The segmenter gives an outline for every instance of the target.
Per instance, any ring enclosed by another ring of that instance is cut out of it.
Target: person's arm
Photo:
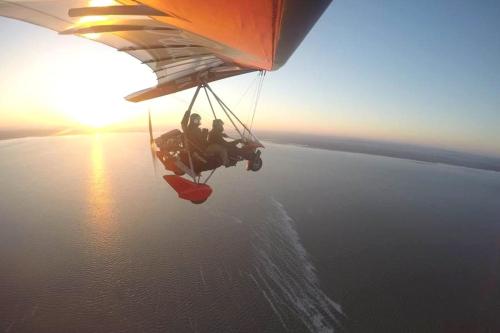
[[[188,131],[187,130],[188,123],[191,111],[189,110],[187,110],[184,115],[181,122],[181,127],[183,131],[184,132]]]
[[[223,146],[227,143],[224,139],[223,137],[223,133],[217,133],[213,135],[213,139],[214,143],[216,143]]]
[[[219,137],[220,143],[222,145],[226,145],[231,143],[231,141],[224,140],[226,139],[224,138],[228,138],[230,137],[226,134],[222,132]]]
[[[244,141],[240,139],[236,139],[232,141],[228,141],[224,140],[225,143],[229,143],[235,145],[243,142]],[[230,138],[227,134],[223,133],[222,134],[222,138]]]

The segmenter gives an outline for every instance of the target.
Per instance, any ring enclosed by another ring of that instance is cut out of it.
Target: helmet
[[[190,115],[190,124],[194,124],[199,125],[201,121],[201,116],[198,114],[196,113],[194,113]]]
[[[220,119],[214,119],[212,123],[212,128],[214,129],[218,129],[223,130],[223,128],[224,122]]]
[[[224,122],[220,119],[214,119],[212,123],[212,126],[223,126],[224,124]]]

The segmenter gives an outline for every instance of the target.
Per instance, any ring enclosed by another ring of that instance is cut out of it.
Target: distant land
[[[329,150],[350,152],[384,156],[433,163],[439,163],[500,172],[500,157],[482,155],[439,148],[430,147],[399,143],[385,142],[359,139],[323,136],[317,136],[304,134],[265,132],[259,132],[259,138],[276,143],[301,145],[307,147]]]
[[[500,172],[500,157],[490,156],[439,148],[398,143],[328,136],[321,136],[305,134],[259,131],[257,134],[262,140],[280,144],[289,144],[328,150],[349,152],[366,154],[413,160],[431,163],[438,163],[492,171]],[[28,137],[35,137],[65,135],[86,134],[91,134],[96,132],[94,130],[86,129],[56,129],[0,129],[0,140]],[[99,131],[106,132],[144,132],[144,129],[104,129]]]

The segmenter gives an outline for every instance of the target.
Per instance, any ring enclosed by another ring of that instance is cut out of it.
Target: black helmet
[[[218,130],[223,130],[223,126],[224,124],[222,120],[220,119],[214,119],[212,123],[212,128]]]
[[[190,115],[190,124],[194,124],[199,125],[201,121],[201,116],[198,114],[196,113],[194,113]]]
[[[224,124],[224,122],[220,119],[214,119],[212,123],[212,125],[213,127],[218,126],[223,126]]]

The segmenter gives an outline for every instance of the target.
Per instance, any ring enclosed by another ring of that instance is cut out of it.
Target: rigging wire
[[[259,83],[255,101],[253,110],[252,117],[249,129],[251,130],[253,126],[255,116],[262,89],[264,81],[265,75],[266,75],[266,71],[261,71],[261,77]]]
[[[260,70],[250,83],[243,94],[240,97],[238,101],[234,106],[234,108],[238,107],[238,106],[246,95],[250,90],[250,88],[254,86],[254,85],[257,81],[260,75]]]
[[[253,125],[257,108],[261,93],[265,76],[266,75],[266,71],[262,70],[263,71],[259,71],[258,82],[254,96],[252,105],[251,120],[249,128],[244,127],[246,128],[243,132],[245,135],[245,130],[249,133],[248,138],[253,137],[253,135],[251,132]],[[247,118],[247,120],[247,125],[249,122]]]
[[[247,120],[246,118],[245,124],[249,124],[250,121],[252,116],[253,105],[255,102],[256,97],[258,88],[258,83],[262,74],[262,71],[258,71],[257,75],[253,83],[257,82],[253,90],[252,95],[250,99],[250,103],[247,115]]]

